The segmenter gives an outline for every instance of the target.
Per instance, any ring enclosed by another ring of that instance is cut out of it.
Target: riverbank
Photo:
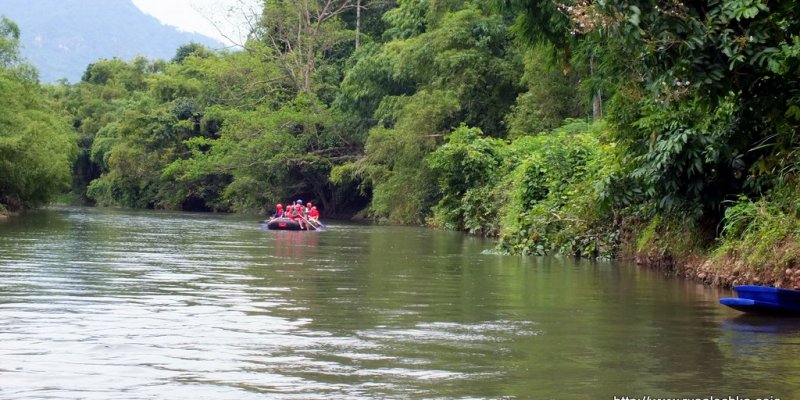
[[[800,267],[778,268],[771,266],[758,266],[750,265],[738,257],[730,256],[721,260],[708,257],[695,256],[684,259],[676,260],[670,256],[657,257],[647,254],[638,254],[633,258],[635,263],[641,267],[657,269],[676,276],[700,282],[707,285],[725,287],[729,287],[737,285],[750,285],[771,286],[792,289],[800,289]]]
[[[624,255],[632,259],[639,265],[657,269],[682,277],[698,281],[708,285],[727,287],[738,285],[757,285],[796,289],[800,289],[800,225],[794,213],[786,212],[786,205],[794,202],[785,202],[787,188],[777,188],[758,200],[741,199],[727,210],[724,220],[718,223],[720,232],[706,225],[706,229],[698,229],[702,224],[677,224],[673,222],[664,222],[656,217],[646,228],[629,237],[637,237],[635,245],[622,246],[628,250]]]
[[[796,262],[799,244],[795,241],[791,241],[782,244],[773,249],[774,261],[761,264],[750,264],[742,254],[727,254],[723,255],[707,254],[696,254],[676,257],[671,254],[636,253],[632,257],[636,264],[644,267],[657,269],[681,277],[714,286],[729,287],[737,285],[753,285],[770,286],[793,289],[800,289],[800,266]]]

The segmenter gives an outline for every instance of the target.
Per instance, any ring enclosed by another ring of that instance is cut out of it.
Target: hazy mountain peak
[[[116,57],[128,60],[140,55],[153,59],[171,59],[180,45],[193,41],[215,48],[223,46],[215,40],[198,34],[183,32],[174,27],[161,24],[157,19],[142,12],[129,0],[1,0],[0,13],[18,24],[21,30],[22,54],[28,61],[39,69],[42,82],[54,82],[61,78],[66,78],[71,82],[77,82],[89,64],[99,59]]]

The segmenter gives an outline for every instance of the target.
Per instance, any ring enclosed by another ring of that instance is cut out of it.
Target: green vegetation
[[[8,19],[2,18],[0,22],[0,213],[43,204],[54,194],[69,188],[71,164],[76,151],[75,138],[65,118],[50,107],[36,80],[36,74],[32,67],[21,62],[18,55],[18,42],[20,33],[18,27]]]
[[[721,245],[714,251],[713,258],[721,264],[731,257],[743,261],[746,265],[754,267],[758,272],[779,273],[788,268],[798,267],[800,260],[800,200],[797,195],[798,189],[795,182],[787,182],[772,190],[767,196],[754,200],[743,196],[727,208],[722,233]]]
[[[102,59],[87,67],[81,83],[47,88],[51,102],[72,119],[80,145],[73,173],[73,192],[88,202],[131,207],[227,211],[266,211],[277,201],[297,196],[320,204],[327,216],[361,214],[386,223],[425,224],[499,238],[503,251],[526,254],[566,254],[607,258],[631,253],[655,262],[678,264],[712,255],[721,265],[734,258],[751,268],[793,269],[798,261],[797,133],[800,123],[800,18],[792,1],[743,0],[692,4],[643,1],[432,1],[267,0],[243,52],[213,52],[196,43],[182,46],[171,61]]]
[[[541,255],[556,252],[594,256],[610,257],[614,254],[618,233],[602,219],[610,215],[607,205],[601,201],[603,186],[596,183],[603,182],[613,171],[614,164],[609,143],[603,142],[608,133],[604,124],[589,125],[578,120],[546,134],[524,136],[510,142],[484,137],[479,129],[462,127],[453,132],[448,143],[440,147],[426,159],[440,180],[439,186],[443,194],[433,213],[430,224],[494,236],[501,235],[501,247],[508,252]]]

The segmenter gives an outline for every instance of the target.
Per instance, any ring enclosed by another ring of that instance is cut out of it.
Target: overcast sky
[[[175,26],[184,31],[197,32],[217,39],[228,45],[232,43],[223,37],[226,35],[242,43],[249,30],[243,15],[253,15],[258,12],[262,0],[133,0],[134,4],[144,12],[155,17],[165,24]]]

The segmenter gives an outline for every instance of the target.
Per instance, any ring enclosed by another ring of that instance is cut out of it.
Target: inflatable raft
[[[269,230],[294,230],[292,231],[306,230],[305,225],[302,228],[298,221],[293,220],[289,218],[276,218],[268,221],[266,225]],[[316,230],[312,225],[309,230]]]

